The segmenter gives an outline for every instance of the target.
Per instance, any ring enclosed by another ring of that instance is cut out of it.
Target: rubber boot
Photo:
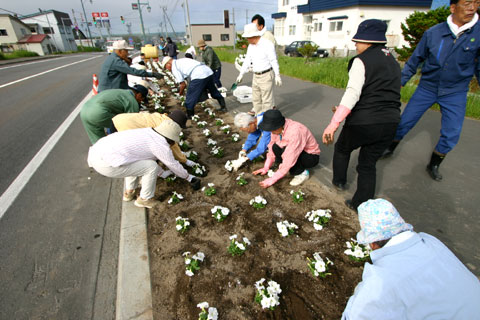
[[[227,110],[225,100],[222,96],[221,100],[220,98],[216,100],[219,102],[221,108],[216,111],[226,112]]]
[[[194,109],[187,109],[187,117],[188,119],[192,119],[192,118],[194,115]]]
[[[384,150],[380,158],[381,159],[385,159],[393,155],[394,150],[395,150],[398,145],[400,141],[396,141],[394,140],[387,149]]]
[[[437,153],[433,152],[431,158],[430,163],[428,164],[426,169],[430,176],[436,181],[442,181],[443,177],[442,176],[439,172],[439,167],[441,163],[445,157],[445,155],[440,155]]]

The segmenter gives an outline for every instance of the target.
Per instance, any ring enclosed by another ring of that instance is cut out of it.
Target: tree
[[[445,22],[450,13],[450,9],[444,6],[427,12],[420,12],[416,11],[405,20],[406,24],[402,23],[401,26],[402,31],[405,41],[409,43],[409,47],[403,46],[399,48],[394,49],[399,55],[398,60],[405,61],[409,59],[422,37],[424,32],[438,23]]]
[[[305,62],[303,63],[307,64],[308,60],[312,57],[315,52],[317,51],[318,47],[317,45],[312,45],[311,43],[307,43],[302,47],[298,49],[298,52],[305,58]]]
[[[241,49],[246,50],[249,44],[247,38],[243,38],[241,34],[237,34],[236,47],[237,49]]]

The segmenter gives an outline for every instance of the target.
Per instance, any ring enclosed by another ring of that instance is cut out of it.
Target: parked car
[[[298,49],[303,47],[307,44],[311,44],[312,46],[316,46],[316,44],[312,41],[294,41],[289,45],[285,47],[284,53],[288,56],[295,56],[300,57],[301,55],[298,50]],[[313,57],[324,57],[322,58],[328,57],[328,51],[325,49],[318,48],[316,52],[313,55]]]

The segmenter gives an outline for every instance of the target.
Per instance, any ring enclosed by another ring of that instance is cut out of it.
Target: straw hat
[[[181,127],[175,122],[172,120],[168,119],[163,121],[156,127],[153,129],[163,136],[178,143],[180,140]]]
[[[204,40],[203,39],[199,39],[201,40],[198,40],[197,45],[198,47],[202,47],[207,45],[206,44]]]

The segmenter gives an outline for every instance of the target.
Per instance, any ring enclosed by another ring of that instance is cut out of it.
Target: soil
[[[216,118],[221,118],[232,127],[232,132],[227,135],[210,119],[198,104],[195,109],[201,120],[207,121],[213,137],[224,150],[224,157],[219,159],[211,155],[206,143],[207,139],[193,121],[189,121],[183,131],[189,146],[199,154],[199,162],[207,167],[208,175],[202,178],[202,187],[214,182],[217,194],[209,197],[201,191],[193,191],[186,180],[178,179],[170,183],[158,179],[156,194],[163,205],[148,211],[148,234],[154,314],[155,319],[198,319],[199,309],[196,304],[205,301],[218,310],[219,318],[231,320],[240,319],[339,319],[356,285],[361,279],[363,263],[353,262],[344,253],[346,241],[355,236],[358,226],[357,215],[345,206],[342,197],[312,178],[299,187],[294,188],[289,185],[291,177],[287,176],[268,189],[261,188],[258,184],[264,177],[251,175],[253,171],[264,166],[263,162],[253,163],[243,167],[236,173],[227,171],[224,167],[225,161],[236,159],[246,136],[234,127],[232,117],[228,114],[217,114]],[[280,304],[272,311],[263,309],[255,301],[255,282],[262,278],[277,281],[281,285]],[[329,269],[330,275],[323,279],[314,277],[308,270],[306,257],[312,257],[314,252],[321,252],[322,257],[327,257],[335,263]],[[330,209],[333,217],[323,230],[317,231],[305,217],[306,212],[318,209]],[[185,264],[182,255],[185,251],[205,253],[205,260],[193,277],[185,275]],[[233,257],[228,253],[229,237],[234,234],[247,238],[253,243],[243,255]],[[276,227],[276,223],[284,219],[299,225],[297,233],[283,239]],[[213,220],[210,210],[215,205],[227,206],[231,213],[224,222]],[[176,231],[174,219],[178,216],[189,218],[193,226],[183,235]],[[264,209],[257,210],[249,205],[249,200],[260,194],[269,202]],[[293,202],[290,190],[299,190],[305,192],[305,201],[299,204]],[[175,205],[166,204],[173,191],[183,195],[185,200]],[[241,171],[249,183],[245,186],[238,186],[235,179]],[[242,136],[239,142],[231,142],[231,134],[237,132]],[[174,105],[175,99],[170,99],[170,106]]]

